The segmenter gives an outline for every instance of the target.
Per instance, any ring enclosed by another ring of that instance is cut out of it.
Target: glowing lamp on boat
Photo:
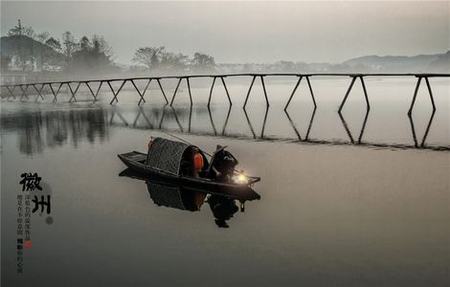
[[[232,177],[232,179],[234,183],[241,184],[248,184],[248,178],[245,174],[241,173],[238,174]]]

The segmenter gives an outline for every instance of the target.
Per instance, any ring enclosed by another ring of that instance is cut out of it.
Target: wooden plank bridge
[[[113,97],[110,103],[111,105],[119,102],[119,95],[126,83],[130,82],[135,89],[139,96],[138,106],[146,102],[145,95],[152,81],[156,82],[167,104],[173,105],[182,81],[186,81],[190,104],[193,105],[193,96],[190,81],[197,78],[211,78],[212,82],[209,90],[208,107],[210,106],[215,85],[217,80],[221,81],[225,90],[230,107],[233,103],[226,82],[226,78],[239,77],[250,77],[251,81],[245,97],[243,108],[245,111],[252,90],[257,79],[259,79],[261,84],[267,108],[270,104],[265,82],[265,79],[269,77],[295,77],[297,80],[284,107],[286,111],[302,80],[306,81],[314,107],[317,107],[312,85],[312,79],[319,77],[342,77],[351,78],[350,83],[344,95],[338,110],[339,114],[344,107],[348,97],[356,81],[359,80],[362,86],[367,110],[371,109],[368,92],[364,79],[371,77],[411,77],[416,79],[416,84],[413,93],[408,115],[412,113],[416,100],[419,88],[422,82],[425,82],[434,113],[436,107],[429,78],[450,78],[450,74],[446,74],[424,73],[420,74],[414,73],[373,73],[369,74],[353,73],[311,73],[307,74],[289,73],[240,73],[238,74],[220,74],[198,75],[168,76],[141,77],[127,78],[98,79],[75,81],[57,81],[0,85],[2,98],[7,100],[19,98],[20,101],[28,100],[30,95],[35,95],[35,102],[44,99],[43,94],[44,88],[47,87],[53,97],[53,102],[57,102],[62,89],[65,85],[70,93],[69,102],[77,102],[76,97],[80,87],[85,84],[95,103],[98,99],[99,93],[102,86],[107,85],[112,93]],[[162,81],[176,78],[177,82],[175,89],[169,102],[167,94],[162,83]],[[135,82],[145,80],[146,83],[143,89],[139,89]],[[118,83],[119,88],[113,89],[113,83]],[[28,92],[31,87],[33,92]],[[96,89],[94,87],[96,83],[98,85]]]

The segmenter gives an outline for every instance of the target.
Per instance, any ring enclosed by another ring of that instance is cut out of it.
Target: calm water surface
[[[1,102],[1,155],[2,285],[9,286],[270,286],[448,286],[450,261],[449,204],[450,185],[448,175],[450,170],[449,87],[447,81],[433,84],[438,110],[433,114],[426,92],[422,89],[412,118],[406,117],[414,82],[373,81],[367,83],[372,107],[367,114],[361,90],[354,90],[341,117],[336,111],[348,82],[315,84],[318,109],[314,108],[303,84],[286,114],[282,109],[292,87],[291,82],[268,85],[269,96],[273,101],[269,109],[265,109],[263,96],[257,85],[245,113],[241,107],[245,85],[229,85],[234,104],[230,110],[226,104],[226,97],[219,84],[210,110],[206,108],[207,88],[195,88],[194,106],[189,108],[185,89],[177,98],[173,109],[163,106],[163,97],[151,89],[147,103],[140,108],[136,107],[137,93],[126,90],[119,98],[120,105],[111,108],[107,103],[112,97],[104,92],[101,103],[87,103],[88,95],[80,96],[76,104],[50,104],[50,95],[44,103]],[[180,136],[208,150],[213,150],[217,144],[227,145],[248,172],[263,178],[255,187],[262,199],[246,203],[244,212],[236,211],[227,222],[229,228],[218,228],[209,204],[203,204],[198,212],[155,205],[144,181],[118,176],[124,167],[115,154],[136,150],[144,151],[149,136],[168,136],[165,131]],[[18,275],[16,269],[17,194],[21,193],[20,174],[28,171],[38,172],[44,188],[52,197],[52,222],[46,221],[47,215],[33,214],[31,220],[32,247],[24,251],[24,274]]]

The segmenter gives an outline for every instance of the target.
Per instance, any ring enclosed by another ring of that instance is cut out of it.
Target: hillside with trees
[[[17,25],[10,29],[6,36],[0,38],[1,67],[3,72],[30,72],[37,73],[42,72],[65,73],[73,73],[94,74],[104,72],[117,72],[118,68],[112,59],[112,50],[107,42],[102,36],[94,35],[90,38],[84,36],[77,40],[69,31],[64,33],[60,39],[49,34],[48,32],[36,33],[32,27],[27,26],[23,26],[19,20]]]
[[[51,69],[51,67],[57,67],[61,66],[64,60],[64,56],[52,47],[44,43],[35,40],[25,35],[10,35],[12,36],[2,37],[0,43],[2,62],[2,70],[5,70],[8,66],[12,66],[21,71],[31,71],[36,70]]]

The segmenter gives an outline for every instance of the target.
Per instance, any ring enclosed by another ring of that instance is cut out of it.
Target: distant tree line
[[[112,49],[106,40],[101,35],[83,36],[78,39],[69,31],[63,33],[60,38],[53,36],[48,32],[37,32],[30,26],[24,26],[19,19],[17,24],[8,31],[7,36],[2,38],[1,61],[3,70],[7,69],[13,61],[15,67],[23,71],[56,71],[79,72],[105,72],[118,71],[119,67],[114,61]],[[132,60],[137,65],[132,68],[136,70],[158,72],[163,73],[177,71],[177,72],[188,71],[203,72],[215,70],[216,66],[214,57],[197,51],[192,58],[186,55],[167,51],[165,47],[153,47],[149,46],[137,49]]]
[[[199,52],[196,52],[192,58],[189,58],[188,56],[181,53],[174,53],[166,51],[165,46],[159,47],[145,47],[137,49],[134,55],[133,62],[143,65],[147,70],[156,70],[161,72],[178,71],[210,72],[215,70],[216,64],[213,57]]]
[[[24,26],[19,19],[18,23],[7,32],[7,36],[1,39],[0,60],[2,72],[9,71],[10,67],[22,71],[44,71],[77,73],[84,75],[92,73],[107,73],[126,72],[147,74],[192,73],[204,73],[221,72],[228,73],[251,72],[282,72],[303,73],[326,72],[448,72],[450,68],[450,51],[444,54],[426,55],[421,55],[409,57],[401,56],[378,56],[374,55],[355,58],[337,64],[325,63],[312,63],[285,61],[280,61],[268,64],[249,63],[245,64],[216,64],[214,57],[198,51],[191,56],[181,53],[171,52],[163,46],[144,46],[135,50],[132,61],[135,65],[127,69],[120,68],[114,60],[114,55],[112,49],[106,40],[101,35],[83,36],[78,39],[69,31],[63,33],[60,38],[53,36],[47,32],[37,32],[30,26]]]

